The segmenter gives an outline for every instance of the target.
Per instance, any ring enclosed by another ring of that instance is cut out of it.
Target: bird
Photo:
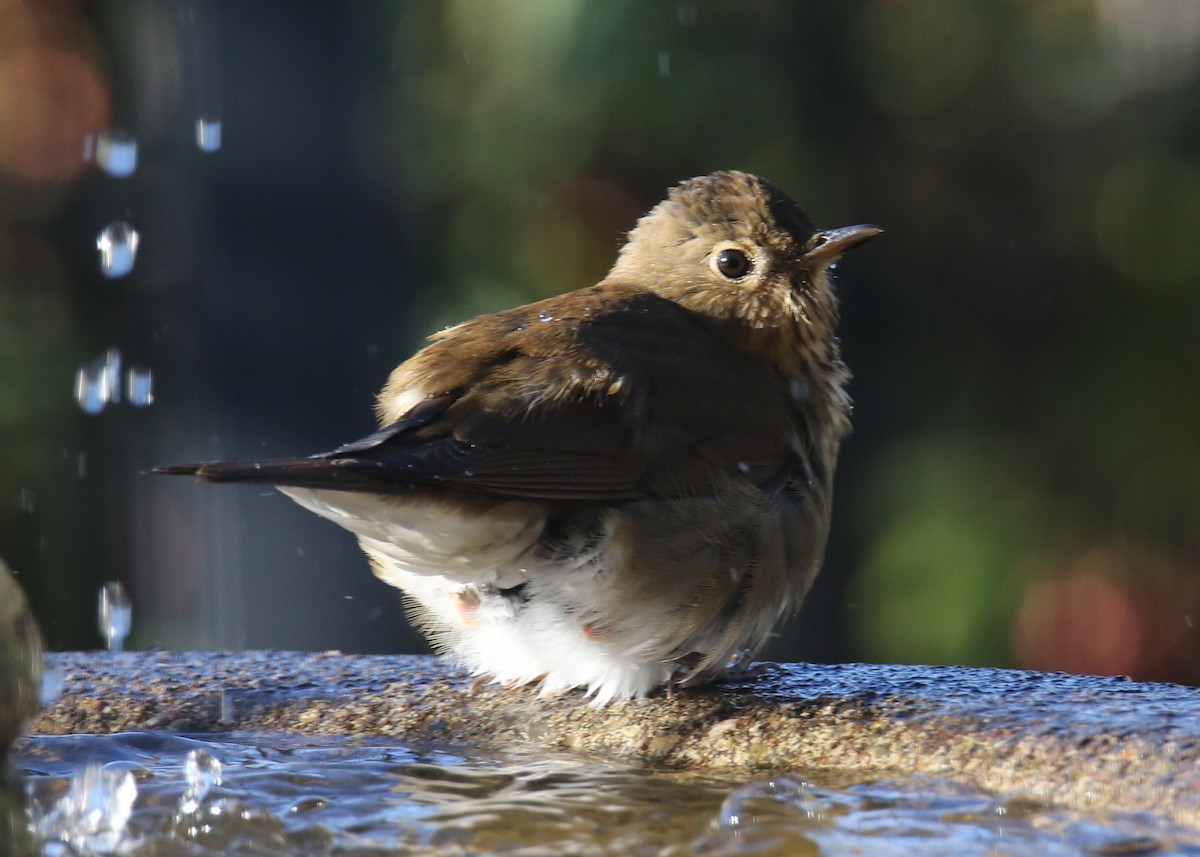
[[[782,620],[797,611],[824,561],[837,452],[850,427],[849,375],[837,336],[839,308],[830,271],[844,252],[883,232],[872,224],[821,230],[777,185],[743,171],[721,171],[683,181],[635,224],[608,274],[597,285],[477,317],[443,329],[391,373],[377,400],[378,432],[325,453],[300,458],[176,465],[157,472],[193,476],[202,482],[266,483],[355,535],[377,577],[403,591],[411,619],[433,645],[474,676],[509,687],[531,685],[547,696],[578,689],[595,706],[701,685],[745,670]]]

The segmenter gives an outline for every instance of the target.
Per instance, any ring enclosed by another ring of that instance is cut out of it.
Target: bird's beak
[[[807,262],[831,262],[837,259],[847,250],[880,234],[884,231],[878,226],[862,224],[826,230],[816,233],[810,241],[810,247],[804,257]]]

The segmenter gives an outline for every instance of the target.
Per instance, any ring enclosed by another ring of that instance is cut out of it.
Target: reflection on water
[[[821,854],[923,855],[1039,855],[1057,857],[1072,855],[1200,854],[1200,837],[1195,832],[1173,828],[1147,816],[1095,818],[1073,811],[1058,810],[1027,799],[992,795],[952,781],[921,777],[863,782],[832,790],[801,778],[786,777],[753,783],[736,790],[725,800],[716,821],[717,831],[696,843],[697,854],[785,854],[804,841]],[[780,850],[772,843],[792,843]]]
[[[198,739],[163,734],[131,733],[111,736],[46,736],[29,739],[17,747],[16,762],[25,771],[29,818],[46,854],[79,843],[83,816],[66,812],[98,781],[96,771],[109,771],[113,823],[107,827],[86,816],[102,837],[85,842],[133,855],[187,855],[236,852],[260,855],[503,854],[792,855],[796,854],[993,855],[1200,854],[1199,835],[1143,816],[1087,816],[1016,798],[1002,798],[946,780],[919,778],[858,782],[834,775],[786,776],[755,781],[649,769],[566,757],[468,756],[447,748],[417,748],[389,741],[302,736],[236,734]],[[127,775],[136,786],[135,798],[125,784]],[[103,838],[119,827],[116,841]]]

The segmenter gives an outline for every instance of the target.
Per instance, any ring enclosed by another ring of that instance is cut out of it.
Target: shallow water
[[[45,736],[22,740],[15,749],[15,766],[25,774],[9,791],[24,808],[23,822],[36,854],[113,853],[132,855],[406,855],[520,854],[711,855],[1153,855],[1200,854],[1200,834],[1144,816],[1093,816],[1049,808],[1025,798],[994,796],[948,780],[922,778],[855,781],[834,774],[792,773],[752,780],[659,770],[563,756],[469,755],[447,748],[406,746],[393,740],[238,734],[195,738],[159,733],[131,733],[109,736]],[[98,820],[98,805],[110,814]]]

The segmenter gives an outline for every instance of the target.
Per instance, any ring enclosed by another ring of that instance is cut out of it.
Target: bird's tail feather
[[[167,475],[192,475],[202,482],[235,482],[295,487],[322,488],[347,491],[365,491],[387,493],[411,490],[411,485],[392,479],[381,478],[380,474],[370,472],[379,469],[370,462],[355,459],[314,457],[310,458],[220,462],[174,465],[153,469],[151,473]]]

